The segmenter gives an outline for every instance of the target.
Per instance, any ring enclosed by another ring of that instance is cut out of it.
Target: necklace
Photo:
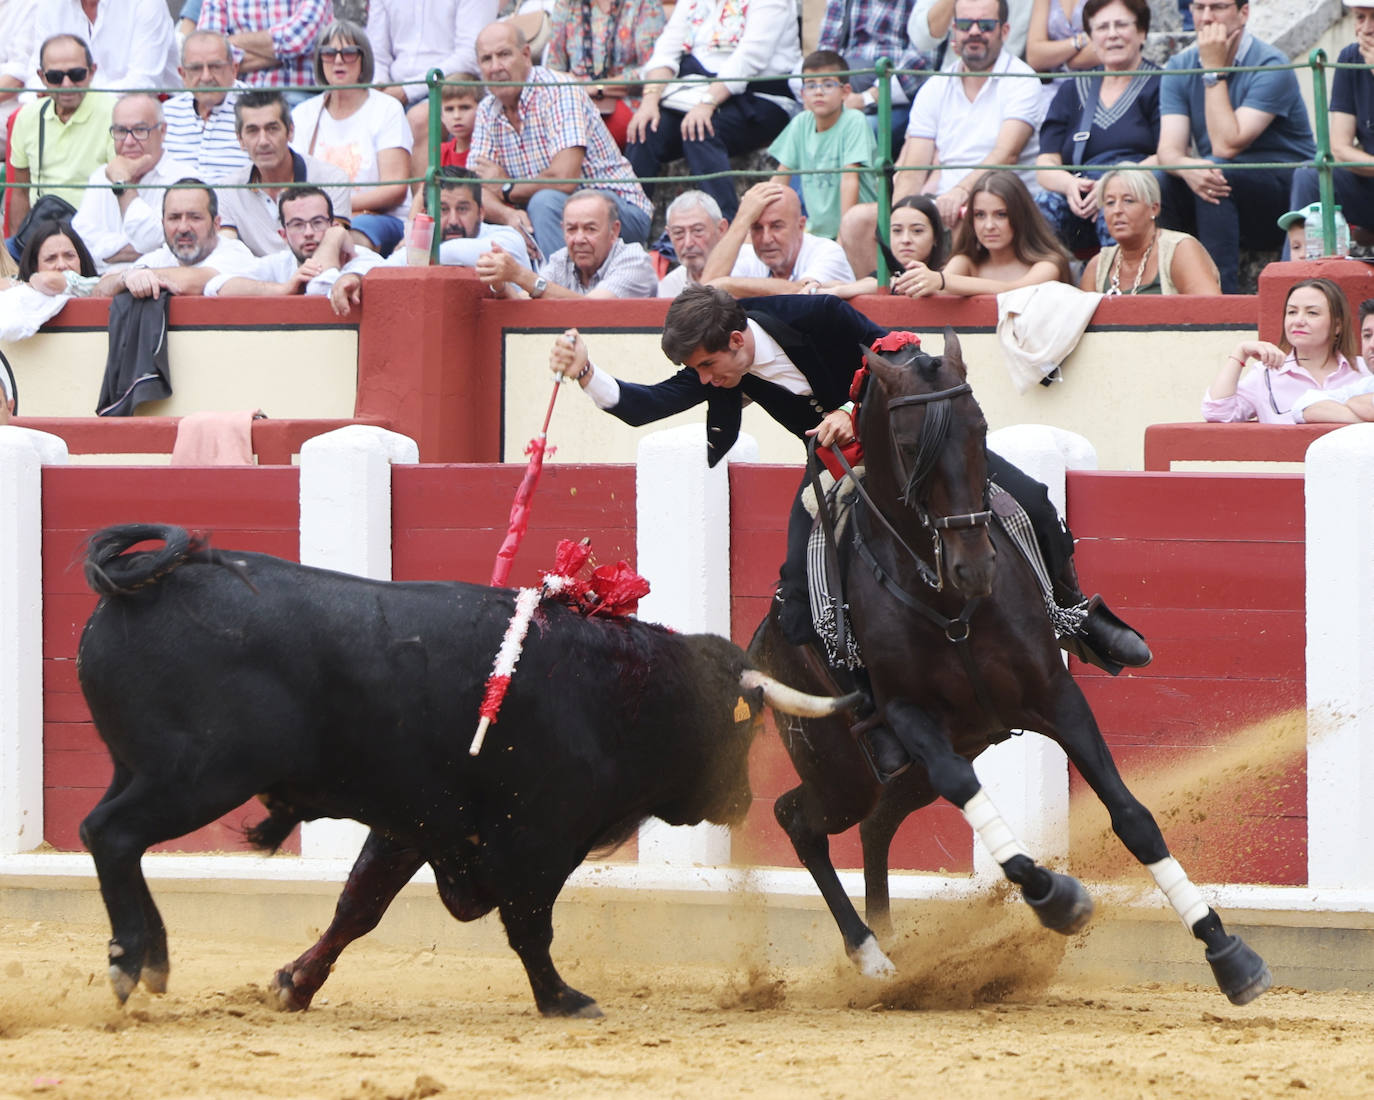
[[[1106,296],[1120,296],[1123,292],[1120,285],[1120,271],[1124,257],[1124,249],[1118,246],[1118,252],[1110,276],[1110,285]],[[1146,268],[1157,236],[1157,232],[1152,237],[1141,258],[1135,274],[1135,278],[1129,294],[1134,296],[1140,287],[1141,279]]]

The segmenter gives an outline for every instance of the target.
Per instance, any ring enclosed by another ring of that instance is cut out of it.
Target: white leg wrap
[[[1196,922],[1206,915],[1210,908],[1176,859],[1171,856],[1146,866],[1189,931]]]
[[[982,789],[961,808],[962,813],[988,851],[999,865],[1019,854],[1029,857],[1029,853],[1015,836],[986,793]]]

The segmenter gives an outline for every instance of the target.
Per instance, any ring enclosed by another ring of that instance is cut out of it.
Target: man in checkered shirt
[[[198,29],[225,34],[240,55],[238,66],[239,78],[253,87],[279,87],[287,90],[292,103],[309,93],[293,91],[313,84],[314,49],[319,33],[332,17],[331,0],[205,0],[198,23]]]
[[[467,165],[485,179],[536,179],[584,181],[572,183],[524,182],[486,185],[483,206],[488,222],[512,225],[532,236],[546,257],[564,246],[562,212],[570,194],[583,185],[606,191],[616,202],[623,241],[642,244],[647,238],[653,208],[627,160],[620,153],[587,93],[546,68],[533,65],[529,46],[520,30],[509,22],[495,22],[482,30],[476,43],[479,70],[489,92],[478,107]]]

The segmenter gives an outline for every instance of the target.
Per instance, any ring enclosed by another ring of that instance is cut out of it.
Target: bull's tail
[[[106,528],[93,534],[88,541],[84,569],[87,583],[96,594],[104,596],[124,596],[150,585],[188,560],[203,556],[207,549],[205,540],[179,527],[160,524],[125,524]],[[159,549],[129,553],[130,548],[145,541],[160,541],[164,545]]]

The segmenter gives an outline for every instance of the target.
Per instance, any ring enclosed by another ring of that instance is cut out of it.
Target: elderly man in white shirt
[[[161,208],[164,188],[182,178],[195,176],[193,168],[165,154],[163,143],[165,124],[160,103],[153,97],[139,92],[124,95],[113,108],[111,130],[116,157],[93,172],[72,224],[87,245],[102,275],[113,264],[132,262],[157,247],[163,240]]]
[[[836,242],[805,232],[806,217],[802,214],[800,198],[792,187],[766,180],[751,187],[741,199],[737,216],[708,257],[699,281],[723,288],[735,298],[810,293],[827,284],[852,281],[855,277],[842,249]]]
[[[228,38],[215,32],[193,31],[183,41],[179,73],[188,90],[169,98],[163,106],[166,125],[165,146],[171,155],[193,167],[198,176],[212,183],[250,167],[250,159],[237,137],[234,105],[238,92],[223,89],[247,90],[248,86],[237,80],[237,67]]]
[[[99,89],[176,89],[182,86],[177,70],[178,59],[173,20],[165,0],[45,0],[38,6],[34,42],[40,44],[54,34],[72,34],[89,43],[100,73]],[[35,74],[40,67],[36,51],[31,58],[30,74]],[[29,75],[30,88],[40,89],[35,76]]]

